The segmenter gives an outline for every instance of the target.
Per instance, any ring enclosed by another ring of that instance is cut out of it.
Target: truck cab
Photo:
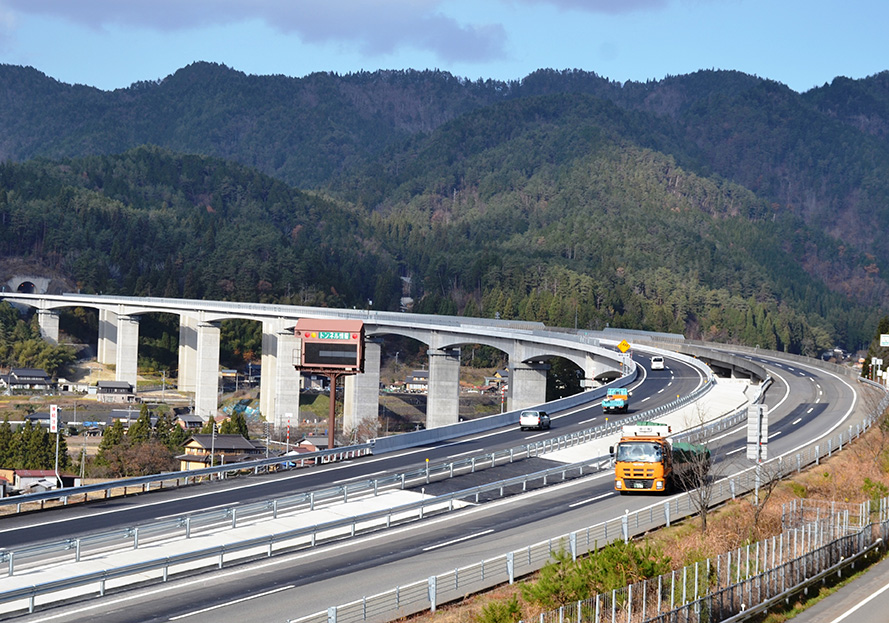
[[[604,413],[628,413],[629,393],[626,388],[609,388],[602,402],[602,408]]]
[[[667,492],[670,488],[672,472],[672,452],[670,440],[666,437],[672,432],[669,426],[654,422],[644,422],[622,427],[622,437],[616,447],[608,448],[615,461],[615,489],[623,494],[627,492]]]

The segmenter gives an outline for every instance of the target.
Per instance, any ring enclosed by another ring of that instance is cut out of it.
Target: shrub
[[[477,623],[517,623],[522,619],[522,614],[517,597],[514,595],[505,602],[499,601],[491,602],[485,605],[480,613],[475,619]]]

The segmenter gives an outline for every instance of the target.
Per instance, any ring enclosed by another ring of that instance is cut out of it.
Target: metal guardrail
[[[116,489],[133,489],[139,492],[149,492],[156,483],[161,490],[165,483],[174,483],[179,486],[180,481],[187,485],[202,479],[215,477],[225,480],[226,474],[247,471],[257,473],[260,469],[276,466],[280,469],[288,469],[287,464],[296,464],[303,465],[308,462],[315,464],[339,461],[372,454],[372,443],[357,445],[296,455],[288,455],[265,459],[260,459],[192,470],[181,471],[115,480],[76,487],[56,489],[30,494],[0,498],[0,507],[13,505],[17,506],[16,512],[21,512],[21,505],[32,503],[41,503],[50,500],[61,500],[66,506],[69,499],[84,496],[85,500],[91,493],[105,491],[105,498],[110,497],[110,491]]]
[[[519,458],[530,458],[616,433],[624,423],[663,416],[706,394],[713,386],[708,382],[689,395],[662,406],[586,430],[509,449],[391,476],[263,502],[243,507],[233,507],[95,535],[13,550],[0,551],[0,563],[7,568],[7,577],[15,575],[16,567],[31,558],[32,564],[40,564],[47,555],[70,551],[74,562],[80,561],[87,548],[95,548],[94,554],[125,543],[135,549],[153,539],[166,538],[179,531],[184,538],[190,538],[192,530],[223,525],[233,529],[250,518],[257,520],[264,516],[277,517],[284,509],[309,510],[324,500],[348,501],[350,496],[376,494],[385,489],[439,479],[485,466],[495,467],[500,459],[511,462]],[[293,530],[263,538],[269,556],[273,555],[275,544],[288,543],[287,550],[307,543],[312,547],[326,538],[341,538],[345,528],[349,536],[381,526],[389,527],[397,515],[397,522],[423,518],[428,512],[454,511],[455,503],[470,498],[476,504],[482,494],[498,491],[501,497],[512,487],[526,490],[529,482],[541,480],[544,486],[549,478],[556,476],[566,479],[568,473],[577,470],[578,476],[610,466],[610,457],[604,456],[570,465],[560,466],[434,498],[310,527]],[[155,560],[153,568],[145,562],[133,567],[139,574],[151,569],[163,569],[162,579],[166,581],[171,567],[185,562],[194,563],[213,558],[221,568],[224,554],[255,550],[257,539],[252,539],[206,550],[200,555],[187,558],[169,557]],[[72,578],[70,583],[60,581],[29,587],[29,608],[33,609],[36,596],[99,582],[101,595],[110,570],[104,570],[103,575],[89,574]],[[20,590],[0,594],[0,604],[22,598]],[[113,577],[120,578],[128,574],[115,572]]]
[[[251,470],[255,473],[272,466],[307,462],[324,463],[419,445],[460,435],[489,430],[517,421],[518,410],[462,423],[415,433],[404,433],[396,437],[375,439],[368,443],[293,456],[276,457],[213,467],[117,480],[63,489],[56,489],[25,495],[0,498],[0,507],[16,505],[16,512],[22,512],[22,505],[33,503],[43,503],[50,500],[61,500],[66,506],[69,499],[83,496],[87,500],[90,493],[104,491],[106,499],[114,489],[123,489],[125,495],[131,487],[145,493],[151,490],[153,485],[164,488],[165,483],[173,483],[176,487],[181,482],[187,485],[204,477],[224,479],[226,474]],[[687,361],[709,374],[705,386],[679,399],[652,411],[645,412],[649,418],[659,417],[703,396],[711,387],[712,378],[704,365],[689,356]],[[570,408],[604,395],[605,389],[597,392],[586,392],[549,403],[547,408],[554,409]],[[635,378],[635,367],[631,373],[621,379],[623,385]]]
[[[402,473],[274,499],[247,505],[222,508],[72,539],[67,539],[23,548],[0,550],[0,565],[6,565],[8,576],[14,575],[16,565],[29,560],[41,560],[48,554],[73,551],[73,562],[79,562],[87,550],[96,553],[130,544],[134,549],[159,539],[185,538],[210,529],[233,529],[247,522],[268,518],[277,519],[279,514],[313,510],[320,504],[339,502],[345,503],[357,496],[376,495],[386,490],[424,484],[461,474],[533,457],[581,444],[616,433],[626,423],[662,417],[706,393],[713,385],[707,384],[693,394],[659,407],[588,429],[499,451],[463,458],[456,461],[426,466]],[[529,475],[529,480],[546,479],[552,475],[578,469],[582,474],[584,466],[601,461],[602,457],[575,465],[554,468]],[[521,480],[511,479],[494,483],[490,489],[478,488],[475,495],[491,490],[507,488]],[[411,507],[398,509],[405,512],[416,510]]]
[[[673,521],[698,512],[688,492],[642,511],[631,513],[515,551],[404,586],[396,587],[387,592],[365,597],[315,614],[292,620],[292,623],[329,623],[332,619],[338,623],[369,622],[385,623],[396,618],[428,610],[435,611],[437,605],[460,599],[466,594],[488,589],[504,582],[513,583],[517,577],[537,571],[551,559],[551,554],[564,542],[574,557],[585,554],[618,538],[626,539],[668,525]],[[889,406],[889,394],[885,394],[880,403],[864,422],[791,456],[780,456],[765,462],[776,475],[783,477],[828,457],[865,432]],[[751,467],[730,478],[723,479],[713,485],[712,506],[755,490],[759,483],[755,468]],[[554,616],[540,621],[561,621],[556,610]],[[653,619],[673,622],[685,618]],[[687,609],[684,615],[690,615],[694,611]],[[699,620],[689,617],[690,623]],[[889,508],[889,500],[882,506]]]

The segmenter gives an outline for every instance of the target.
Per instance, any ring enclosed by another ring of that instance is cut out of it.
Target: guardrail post
[[[10,551],[8,554],[9,557],[8,562],[8,575],[13,577],[14,573],[14,563],[15,551]]]
[[[337,623],[337,607],[328,607],[327,618],[328,623]]]
[[[277,520],[278,512],[278,499],[276,498],[273,502],[273,518]]]
[[[436,613],[436,576],[430,576],[428,580],[428,596],[430,603],[430,608],[432,613]]]
[[[507,553],[506,557],[507,571],[510,585],[514,584],[514,552],[513,551]]]
[[[623,540],[627,543],[629,539],[628,528],[628,515],[629,511],[627,509],[624,514],[621,518]]]
[[[572,561],[576,561],[577,557],[577,537],[576,532],[571,532],[569,535],[569,545],[572,557]]]
[[[816,444],[815,449],[815,464],[818,465],[820,464],[820,446]]]
[[[343,503],[348,503],[348,484],[347,484],[343,486]]]
[[[234,529],[237,527],[237,508],[232,508],[231,511],[232,515],[231,524],[231,528]]]
[[[314,497],[314,492],[310,492],[309,494],[310,506],[309,510],[314,510],[314,501],[315,495]]]
[[[670,505],[668,500],[664,504],[664,511],[665,515],[666,527],[670,527],[671,523],[670,516]]]
[[[133,529],[133,549],[138,549],[139,545],[139,528],[138,526]]]
[[[81,540],[79,537],[75,542],[75,562],[80,562],[81,556]]]

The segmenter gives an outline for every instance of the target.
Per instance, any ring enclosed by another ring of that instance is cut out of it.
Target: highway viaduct
[[[372,311],[180,299],[71,294],[58,295],[0,292],[0,298],[13,304],[35,308],[43,338],[57,343],[59,339],[59,309],[80,307],[98,310],[97,360],[115,366],[116,380],[129,382],[136,389],[140,316],[151,313],[172,314],[179,317],[178,390],[194,394],[195,413],[206,419],[217,414],[220,340],[220,323],[227,319],[247,319],[262,324],[262,348],[260,392],[260,413],[277,427],[286,426],[288,414],[299,414],[299,372],[295,366],[302,343],[293,332],[298,318],[356,319],[364,321],[367,336],[364,373],[346,378],[344,400],[344,428],[349,432],[365,421],[377,421],[379,400],[381,345],[379,338],[388,335],[406,336],[427,345],[428,367],[427,429],[458,423],[460,346],[475,344],[490,346],[507,354],[510,374],[507,399],[509,411],[545,403],[547,359],[560,356],[573,362],[583,371],[586,388],[618,377],[628,361],[621,353],[604,347],[594,338],[544,331],[541,323]]]

